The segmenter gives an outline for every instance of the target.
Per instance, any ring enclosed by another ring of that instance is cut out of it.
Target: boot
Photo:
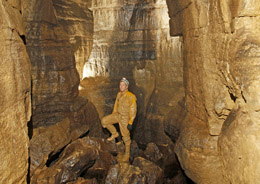
[[[112,125],[107,125],[106,127],[109,131],[111,134],[111,135],[108,139],[107,137],[107,141],[112,141],[119,136],[119,135],[114,126]]]
[[[109,141],[112,141],[120,135],[116,132],[116,133],[111,135],[110,137],[105,140]]]
[[[129,162],[130,154],[130,144],[126,144],[125,147],[125,152],[120,159],[122,162]]]

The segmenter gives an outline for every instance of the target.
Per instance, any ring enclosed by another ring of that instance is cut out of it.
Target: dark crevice
[[[241,94],[243,99],[246,104],[247,102],[247,101],[243,94],[243,91],[241,91]]]
[[[24,45],[26,45],[26,39],[25,35],[19,35],[23,41]]]
[[[192,3],[193,2],[189,2],[186,6],[181,9],[178,10],[180,11],[174,12],[176,13],[172,15],[174,16],[178,16],[176,15],[178,14],[184,11],[184,10],[189,8],[189,7]]]
[[[91,160],[88,164],[84,166],[84,170],[83,168],[82,171],[79,176],[80,177],[86,178],[87,173],[88,169],[92,167],[95,163],[96,160]]]
[[[174,144],[176,143],[179,136],[180,132],[177,128],[175,132],[177,134],[175,135],[174,136],[169,134],[168,132],[164,130],[164,132],[171,140]]]
[[[230,98],[235,102],[237,98],[238,97],[234,96],[231,92],[230,94]]]
[[[33,135],[33,126],[32,119],[30,119],[31,120],[27,123],[28,129],[28,135],[29,139],[31,139]],[[32,116],[30,117],[32,118]]]
[[[89,131],[88,131],[84,133],[78,138],[82,138],[85,137],[89,134]]]
[[[176,154],[175,157],[176,155],[176,159],[180,169],[180,171],[185,178],[186,181],[181,182],[183,183],[190,184],[195,184],[186,174],[182,168],[178,158]]]
[[[30,156],[28,159],[28,170],[26,180],[27,180],[27,184],[30,184]]]
[[[60,155],[65,148],[66,147],[65,145],[62,149],[53,155],[50,154],[46,163],[46,167],[49,167],[55,163],[56,163],[56,162],[58,159]]]

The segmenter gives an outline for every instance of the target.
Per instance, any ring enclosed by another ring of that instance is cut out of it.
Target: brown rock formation
[[[60,121],[65,117],[65,112],[70,112],[70,107],[78,94],[78,90],[79,78],[78,73],[75,67],[75,62],[73,53],[70,45],[68,41],[68,37],[60,25],[58,25],[54,11],[52,1],[35,1],[24,5],[26,10],[24,15],[24,19],[26,23],[27,50],[32,64],[32,85],[33,115],[32,119],[34,127],[47,126]]]
[[[53,6],[55,10],[56,15],[58,24],[62,26],[64,30],[69,36],[69,42],[72,47],[75,58],[76,67],[81,79],[83,74],[83,67],[89,56],[92,49],[93,41],[93,15],[90,9],[89,9],[91,2],[90,0],[62,0],[53,0]]]
[[[54,125],[50,126],[47,128],[40,127],[40,128],[34,130],[34,134],[39,134],[37,135],[33,135],[33,137],[30,141],[30,176],[32,176],[37,168],[42,169],[46,164],[49,158],[54,155],[58,152],[68,144],[70,143],[71,139],[70,121],[66,118],[65,120],[61,122]]]
[[[138,113],[132,133],[135,140],[132,145],[131,162],[140,155],[149,160],[164,170],[165,182],[187,182],[178,167],[172,148],[167,147],[168,143],[176,143],[175,151],[186,174],[196,183],[257,183],[260,179],[258,159],[260,158],[259,133],[260,86],[259,73],[260,23],[259,19],[260,5],[256,0],[229,1],[217,0],[200,1],[196,0],[167,0],[169,10],[171,33],[173,37],[169,36],[168,16],[165,0],[128,0],[124,1],[102,0],[42,0],[28,1],[10,0],[0,2],[0,35],[1,45],[0,53],[2,63],[0,71],[1,81],[0,115],[1,139],[0,155],[4,158],[0,164],[0,183],[26,183],[28,164],[28,133],[26,125],[31,115],[31,81],[32,83],[32,114],[31,123],[34,129],[30,145],[31,162],[30,173],[33,178],[32,183],[51,182],[56,183],[69,181],[76,183],[104,181],[113,183],[118,180],[128,183],[145,182],[152,175],[146,171],[151,162],[144,160],[141,169],[132,165],[122,164],[114,165],[117,152],[116,147],[110,147],[101,139],[97,141],[82,139],[89,131],[89,135],[99,137],[103,136],[99,118],[111,112],[118,86],[119,79],[124,76],[130,80],[130,90],[138,97]],[[81,77],[91,77],[81,82],[83,89],[80,93],[88,98],[79,96],[78,88]],[[61,153],[60,157],[52,163],[50,160]],[[147,146],[145,150],[139,150],[138,145]],[[103,146],[97,157],[96,150]],[[88,177],[95,177],[98,179],[86,180]],[[118,143],[122,151],[124,144]],[[177,170],[172,173],[169,168]]]
[[[29,59],[26,51],[24,35],[25,33],[21,12],[22,10],[21,5],[21,1],[0,1],[0,54],[1,58],[0,60],[1,64],[0,73],[0,95],[1,93],[0,102],[0,137],[1,141],[0,148],[0,154],[1,158],[0,165],[0,183],[26,183],[26,178],[28,166],[28,151],[29,141],[28,136],[27,123],[30,119],[31,113],[31,76]]]
[[[163,183],[163,170],[158,166],[152,162],[149,161],[141,157],[134,158],[133,165],[138,167],[142,170],[142,174],[146,176],[146,182],[150,184],[159,184]]]
[[[108,175],[107,175],[105,183],[108,183],[115,184],[119,181],[124,184],[128,183],[129,184],[142,183],[146,183],[146,179],[145,175],[141,172],[140,168],[132,165],[130,165],[127,163],[120,163],[122,164],[117,164],[113,166],[109,169]]]
[[[229,1],[213,0],[207,1],[189,0],[185,1],[181,0],[167,0],[169,11],[172,35],[183,35],[184,44],[184,72],[186,96],[186,104],[188,112],[183,124],[176,151],[182,166],[189,177],[197,183],[256,183],[259,179],[259,164],[248,164],[259,159],[259,151],[258,136],[256,132],[259,128],[259,74],[257,58],[258,58],[259,38],[259,16],[259,3],[253,0],[245,1]]]
[[[94,164],[98,154],[98,150],[92,147],[87,145],[84,140],[80,139],[78,139],[65,148],[65,149],[59,158],[56,163],[37,172],[35,172],[35,174],[32,178],[31,182],[34,183],[65,183],[70,181],[74,181],[82,172],[90,167]]]
[[[98,111],[101,117],[111,112],[117,91],[119,79],[123,76],[127,77],[130,82],[130,90],[135,93],[138,99],[138,115],[133,133],[134,139],[145,144],[151,141],[155,142],[166,143],[170,141],[164,130],[164,123],[169,123],[165,126],[170,127],[181,122],[165,120],[165,116],[177,108],[183,111],[184,109],[177,106],[179,101],[184,98],[182,70],[182,45],[180,37],[172,38],[169,35],[169,27],[166,1],[114,1],[96,0],[92,2],[91,10],[93,10],[94,24],[93,49],[89,58],[84,67],[84,72],[83,77],[90,77],[97,78],[98,75],[100,79],[86,79],[82,81],[83,89],[94,81],[98,82],[92,87],[95,94],[87,91],[88,98],[93,99],[94,105],[99,106]],[[105,83],[101,81],[108,77]]]
[[[36,1],[24,4],[25,9],[24,18],[26,26],[27,50],[31,59],[32,67],[32,87],[33,93],[32,97],[33,105],[33,113],[32,120],[33,128],[52,125],[63,120],[64,118],[69,117],[70,119],[71,130],[73,131],[72,139],[76,139],[89,130],[88,126],[93,127],[92,136],[102,136],[102,131],[101,126],[92,104],[85,99],[78,96],[79,75],[76,68],[74,55],[83,55],[78,53],[78,49],[75,50],[75,44],[69,43],[76,39],[76,35],[81,35],[80,40],[91,40],[91,26],[92,26],[90,13],[88,9],[84,10],[88,5],[84,3],[77,5],[75,3],[66,1],[55,1],[54,3],[51,1]],[[79,24],[75,21],[72,27],[68,28],[69,20],[64,20],[64,13],[60,7],[64,9],[71,8],[67,13],[72,12],[67,17],[73,20],[77,19],[80,22],[88,29],[85,30],[76,29],[75,26]],[[78,14],[74,11],[78,9],[83,11]],[[86,49],[86,45],[77,43],[82,47]],[[89,120],[93,121],[91,126]],[[86,21],[82,22],[83,18]],[[56,10],[54,12],[54,5]]]
[[[89,179],[79,178],[77,181],[67,182],[67,184],[98,184],[97,180],[95,178],[93,179]]]

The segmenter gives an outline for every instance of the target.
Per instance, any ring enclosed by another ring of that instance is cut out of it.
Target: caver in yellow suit
[[[115,138],[119,136],[119,135],[116,129],[112,124],[119,123],[119,126],[120,130],[125,146],[125,153],[123,157],[124,162],[129,160],[130,152],[130,146],[131,142],[129,129],[131,129],[133,122],[136,115],[137,108],[135,95],[130,92],[127,89],[123,92],[118,92],[114,106],[112,114],[108,115],[103,118],[101,122],[103,127],[108,129],[112,135],[106,140],[111,141],[115,139]],[[127,83],[127,88],[129,83],[124,77],[121,81],[125,82],[126,85]],[[123,80],[125,79],[126,81]]]

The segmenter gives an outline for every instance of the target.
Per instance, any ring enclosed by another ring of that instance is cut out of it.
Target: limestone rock
[[[130,83],[129,90],[133,92],[137,97],[138,107],[138,113],[132,133],[135,140],[142,141],[142,144],[146,144],[150,141],[164,143],[170,141],[168,137],[164,132],[164,114],[168,113],[170,108],[174,106],[183,99],[184,95],[182,67],[182,39],[178,37],[172,39],[169,34],[169,26],[166,1],[162,0],[158,1],[129,1],[125,2],[121,1],[96,0],[91,3],[91,9],[93,12],[94,23],[93,48],[89,58],[84,67],[83,78],[89,78],[81,82],[88,91],[87,83],[90,86],[94,80],[89,77],[99,78],[92,91],[87,94],[89,99],[97,107],[101,117],[112,112],[113,105],[117,90],[120,78],[124,76],[129,79]],[[103,77],[106,81],[102,89],[98,81],[102,80],[98,77]],[[154,132],[152,137],[150,132]],[[148,118],[145,117],[148,112]],[[156,107],[156,114],[154,111]]]
[[[54,0],[53,5],[55,12],[57,16],[57,22],[63,27],[65,32],[69,35],[69,41],[72,46],[73,52],[75,57],[76,67],[81,79],[83,74],[83,67],[91,52],[93,43],[93,16],[92,11],[89,9],[91,4],[84,0],[78,1],[80,0]]]
[[[258,154],[250,154],[258,152],[254,149],[249,151],[248,148],[257,148],[257,137],[254,130],[258,129],[256,125],[259,123],[259,75],[257,58],[259,57],[257,51],[259,47],[259,17],[254,15],[259,14],[259,3],[253,0],[245,1],[198,1],[167,0],[169,11],[172,35],[180,34],[183,35],[184,45],[184,71],[187,115],[181,127],[180,136],[177,142],[176,151],[181,164],[186,174],[196,183],[255,183],[258,177],[259,169],[248,166],[250,161],[259,159]],[[246,170],[248,174],[240,175]],[[182,25],[173,25],[180,23]]]
[[[0,102],[0,137],[1,141],[0,148],[0,154],[1,158],[0,165],[0,171],[1,175],[0,179],[0,183],[26,183],[26,177],[28,169],[28,151],[29,143],[27,123],[30,119],[31,115],[31,78],[30,63],[24,41],[25,30],[21,14],[21,0],[15,1],[0,1],[0,54],[1,58],[0,61],[1,65],[0,72],[0,95],[1,93]]]
[[[146,176],[146,179],[147,183],[152,184],[158,184],[163,183],[163,170],[158,166],[154,164],[154,163],[147,160],[141,157],[134,158],[133,165],[139,167],[144,175]]]
[[[116,144],[113,142],[106,141],[105,139],[92,137],[86,137],[82,139],[86,142],[86,144],[97,147],[100,150],[106,151],[112,154],[116,154],[117,150]]]
[[[167,135],[171,139],[173,143],[177,143],[176,142],[180,134],[180,128],[181,130],[182,123],[186,116],[187,112],[187,110],[185,106],[185,99],[183,98],[182,100],[178,102],[175,106],[171,107],[170,110],[166,116],[164,122],[164,131]]]
[[[149,143],[143,153],[143,157],[159,166],[159,167],[163,169],[165,177],[170,178],[178,174],[178,173],[181,169],[176,158],[176,156],[174,150],[174,146],[173,144],[169,145],[165,144],[160,144],[156,145],[155,143]]]
[[[40,1],[29,3],[25,3],[26,9],[24,16],[24,20],[26,24],[27,49],[32,65],[32,102],[33,115],[32,119],[34,127],[45,126],[51,125],[62,120],[66,115],[67,112],[69,112],[70,106],[75,98],[78,94],[79,75],[75,67],[75,61],[72,49],[69,43],[68,37],[62,27],[57,24],[57,19],[54,12],[52,1]]]
[[[126,163],[120,163],[122,164],[117,164],[113,166],[110,168],[107,176],[105,182],[107,184],[115,184],[119,182],[121,184],[133,184],[142,183],[142,184],[146,183],[146,177],[142,174],[140,169],[139,168],[132,165],[130,165]]]
[[[30,141],[30,175],[32,176],[37,168],[42,169],[45,165],[50,157],[54,155],[67,145],[71,140],[70,129],[70,122],[67,118],[65,120],[61,122],[47,128],[41,127],[35,130],[34,129],[34,134],[32,139]]]
[[[80,95],[87,97],[88,100],[93,103],[99,115],[100,119],[104,116],[108,114],[112,113],[114,102],[115,101],[118,90],[118,81],[113,81],[115,82],[110,81],[108,78],[104,77],[87,77],[89,78],[84,78],[80,83],[80,89],[79,91]]]
[[[69,184],[98,184],[97,180],[95,178],[93,179],[89,179],[79,178],[75,181],[69,182],[66,183]]]
[[[63,14],[59,8],[65,1],[54,2],[50,1],[38,1],[30,4],[25,2],[24,6],[26,11],[23,16],[26,24],[27,48],[32,65],[33,103],[33,115],[32,120],[34,128],[41,126],[48,126],[56,123],[67,117],[71,118],[71,129],[76,130],[75,126],[79,127],[87,121],[86,114],[85,115],[87,101],[78,97],[79,75],[75,63],[75,53],[77,52],[70,43],[69,33],[74,37],[76,33],[68,31],[66,22],[62,21]],[[86,22],[91,23],[91,16],[86,16],[90,13],[87,9],[85,13],[77,15],[78,16],[84,16],[80,18],[86,18]],[[86,128],[78,129],[72,137],[76,138],[86,132]],[[86,33],[89,31],[82,33],[85,39],[91,39],[91,36]],[[71,5],[72,13],[75,9]],[[57,8],[57,12],[54,11],[54,6]],[[85,7],[87,4],[80,4]],[[42,13],[43,9],[45,10],[44,14]],[[72,4],[74,2],[66,2]],[[72,16],[76,16],[74,13]]]
[[[260,156],[259,153],[259,142],[258,144],[259,136],[259,122],[255,121],[255,119],[251,118],[257,115],[255,112],[249,111],[247,105],[246,107],[242,107],[236,110],[234,109],[228,118],[225,122],[222,129],[222,134],[219,139],[220,154],[225,169],[223,174],[225,178],[229,181],[233,183],[257,183],[260,177],[259,172],[259,165],[258,161]]]
[[[86,137],[82,139],[86,142],[85,143],[98,149],[99,153],[98,157],[96,159],[95,163],[92,167],[87,170],[87,172],[81,174],[86,178],[96,178],[99,183],[104,183],[105,179],[109,169],[112,165],[116,164],[117,162],[115,155],[117,154],[117,148],[115,143],[109,142],[103,139],[99,138],[90,137]]]
[[[31,183],[63,183],[75,180],[80,174],[93,165],[96,159],[98,154],[98,150],[97,149],[86,144],[82,139],[78,139],[65,148],[61,155],[56,162],[49,167],[45,167],[44,169],[40,170],[37,172],[35,172],[35,174],[32,178]]]

